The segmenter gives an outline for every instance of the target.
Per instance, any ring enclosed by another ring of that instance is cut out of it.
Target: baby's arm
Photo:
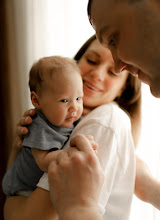
[[[33,156],[37,164],[42,171],[47,172],[48,172],[48,167],[51,162],[51,161],[55,160],[57,156],[61,151],[62,150],[52,151],[51,152],[48,150],[32,149],[31,149]]]
[[[33,149],[31,149],[33,156],[37,164],[42,171],[48,172],[48,167],[50,163],[54,160],[56,160],[57,157],[60,152],[64,150],[51,151],[51,152],[47,150]],[[89,135],[85,136],[87,137],[93,149],[96,153],[98,147],[98,143],[97,145],[93,139],[93,136]]]

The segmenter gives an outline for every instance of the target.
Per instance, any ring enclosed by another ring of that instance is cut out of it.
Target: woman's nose
[[[103,81],[105,77],[105,71],[103,67],[96,67],[98,68],[94,68],[91,72],[91,75],[94,80]]]

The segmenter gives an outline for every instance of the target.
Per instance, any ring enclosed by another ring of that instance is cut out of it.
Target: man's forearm
[[[59,219],[62,220],[89,220],[89,219],[96,220],[102,220],[102,217],[97,207],[90,207],[92,208],[84,207],[79,207],[73,208],[73,206],[71,210],[67,210],[67,212],[63,213],[60,217]]]

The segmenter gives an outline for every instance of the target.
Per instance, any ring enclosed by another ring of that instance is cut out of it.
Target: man
[[[100,43],[111,50],[115,63],[115,72],[120,72],[125,69],[127,70],[137,77],[143,82],[149,84],[151,92],[155,97],[160,97],[160,48],[159,44],[160,34],[160,0],[154,0],[151,1],[147,0],[90,0],[88,4],[88,13],[90,21],[96,32]],[[63,161],[64,155],[61,155],[59,159],[57,159],[56,170],[53,175],[54,166],[50,166],[49,173],[49,178],[51,190],[51,198],[54,204],[59,192],[62,192],[61,188],[65,182],[69,183],[63,192],[63,196],[69,190],[77,178],[77,175],[69,177],[67,174],[65,179],[63,180],[57,177],[61,169],[62,173],[69,172],[69,170],[73,168],[78,171],[79,166],[81,170],[81,182],[86,175],[90,175],[90,179],[92,180],[89,185],[98,179],[98,171],[94,176],[94,172],[91,173],[92,167],[99,167],[98,161],[94,160],[95,163],[87,165],[85,158],[87,147],[86,143],[81,152],[81,160],[76,159],[74,165],[69,157],[65,167],[65,172],[61,168],[59,163],[58,165],[58,160]],[[137,166],[136,187],[135,191],[138,197],[144,201],[149,202],[160,210],[160,183],[154,179],[150,173],[146,164],[137,157]],[[93,196],[89,196],[92,202],[91,203],[86,210],[86,205],[79,201],[79,196],[76,197],[68,195],[65,198],[65,202],[71,201],[75,208],[75,210],[67,211],[65,217],[64,215],[59,219],[82,219],[93,219],[100,220],[101,218],[98,213],[96,202],[98,195],[96,192],[96,199],[91,199]],[[63,204],[63,198],[61,194],[61,200],[56,204],[56,208],[60,216],[64,210],[60,210],[60,205]],[[74,153],[75,159],[79,153],[79,152],[75,150]],[[75,145],[81,147],[81,145],[77,139]],[[80,190],[85,192],[85,186],[82,185]],[[74,189],[75,193],[79,189],[75,187]],[[95,191],[91,190],[90,195]],[[92,214],[92,209],[96,211]],[[57,178],[55,180],[54,176],[55,174]],[[101,184],[97,185],[100,187]]]
[[[120,72],[125,69],[145,83],[149,85],[152,94],[156,97],[160,97],[160,45],[159,41],[160,37],[160,1],[156,0],[148,1],[150,0],[90,0],[88,4],[88,15],[91,23],[95,30],[100,43],[111,50],[115,63],[115,71]],[[137,172],[135,193],[142,200],[150,203],[159,209],[160,209],[160,183],[153,178],[148,169],[146,164],[137,157]]]

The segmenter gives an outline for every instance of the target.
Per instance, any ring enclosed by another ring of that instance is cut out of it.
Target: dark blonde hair
[[[75,71],[75,70],[80,73],[80,71],[76,62],[72,59],[64,57],[58,56],[53,56],[49,57],[45,57],[40,59],[36,62],[33,65],[29,73],[29,82],[30,92],[35,91],[35,92],[40,94],[42,85],[47,79],[51,79],[53,74],[55,73],[59,73],[63,71],[67,68],[72,68],[70,69]]]
[[[132,129],[132,133],[135,145],[136,146],[137,145],[140,133],[141,123],[141,82],[136,78],[129,74],[127,79],[126,81],[126,85],[124,90],[120,97],[117,98],[113,101],[117,102],[120,107],[121,108],[128,113],[131,119]],[[92,37],[88,39],[84,45],[82,46],[74,57],[74,59],[78,62],[89,47],[93,41],[97,39],[95,35],[92,36]]]

